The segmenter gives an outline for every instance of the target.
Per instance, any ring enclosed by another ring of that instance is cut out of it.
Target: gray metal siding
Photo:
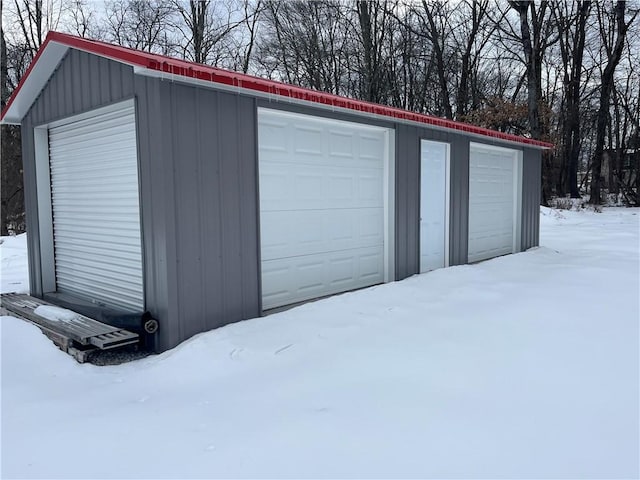
[[[467,260],[468,222],[469,140],[462,135],[405,124],[396,124],[396,260],[396,280],[400,280],[419,272],[419,260],[420,238],[419,233],[420,211],[420,143],[421,139],[445,142],[450,144],[450,215],[449,261],[450,265],[464,264]]]
[[[156,174],[164,180],[163,194],[168,198],[160,208],[167,210],[165,232],[169,259],[167,271],[170,321],[160,333],[160,348],[166,349],[195,334],[260,314],[257,173],[256,130],[256,107],[254,98],[159,80],[164,168]]]
[[[395,245],[395,279],[399,280],[419,272],[419,231],[420,177],[419,173],[420,165],[420,157],[419,134],[418,129],[414,126],[399,124],[396,128],[395,213],[396,226]]]
[[[524,250],[539,245],[540,227],[540,212],[541,188],[541,151],[539,150],[525,148],[523,151],[523,174],[522,197],[522,224],[521,247]]]
[[[70,49],[58,68],[35,102],[27,116],[35,126],[57,120],[134,96],[134,76],[132,67],[128,66],[77,50]]]
[[[451,140],[450,192],[450,265],[459,265],[466,264],[468,259],[468,230],[469,208],[469,138],[461,135],[452,135]]]
[[[174,197],[171,178],[166,172],[173,172],[170,155],[165,155],[163,142],[160,91],[160,82],[156,79],[137,76],[135,80],[137,111],[138,156],[139,164],[141,222],[143,245],[143,259],[146,308],[161,322],[160,332],[164,335],[164,330],[170,332],[170,319],[175,318],[176,291],[170,290],[168,273],[169,267],[168,246],[172,241],[167,234],[168,215],[171,211]]]
[[[24,196],[26,220],[28,255],[29,282],[31,295],[42,296],[43,292],[42,281],[42,272],[40,258],[40,245],[39,226],[38,203],[36,187],[35,155],[33,125],[29,117],[27,117],[22,121],[21,132]]]

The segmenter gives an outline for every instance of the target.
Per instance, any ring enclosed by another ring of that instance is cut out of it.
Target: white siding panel
[[[265,109],[259,111],[260,233],[261,241],[263,308],[267,309],[384,282],[384,162],[388,148],[385,130],[352,123],[340,122],[303,115],[285,114]]]
[[[143,285],[135,116],[134,103],[128,102],[111,111],[49,128],[49,141],[56,280],[57,291],[76,295],[98,304],[130,311],[144,310]]]

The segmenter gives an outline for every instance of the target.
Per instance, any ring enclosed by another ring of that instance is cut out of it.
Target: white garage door
[[[57,291],[74,294],[98,304],[130,311],[143,311],[143,290],[135,115],[133,101],[92,116],[49,128],[49,145],[56,283]]]
[[[259,109],[259,141],[260,221],[263,310],[384,282],[384,167],[388,149],[388,135],[386,130],[352,123],[321,119],[316,117]]]
[[[515,251],[516,226],[517,184],[517,169],[518,154],[516,150],[494,147],[471,143],[470,151],[469,216],[469,230],[468,259],[470,263],[510,253]]]

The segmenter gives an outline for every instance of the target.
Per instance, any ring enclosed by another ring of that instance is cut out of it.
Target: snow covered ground
[[[0,291],[3,293],[8,292],[25,293],[29,292],[28,262],[27,257],[26,234],[4,237],[0,237]]]
[[[542,210],[542,247],[471,266],[455,267],[309,304],[270,317],[244,322],[199,336],[162,355],[115,367],[82,366],[56,349],[33,325],[8,317],[1,318],[2,372],[2,478],[212,478],[216,477],[521,478],[639,478],[639,226],[640,209],[617,209],[597,213]],[[24,271],[10,270],[15,239],[2,245],[2,289],[24,285]]]

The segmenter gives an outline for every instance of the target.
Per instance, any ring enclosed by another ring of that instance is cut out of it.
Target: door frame
[[[138,190],[142,280],[142,303],[146,306],[146,285],[145,250],[142,213],[143,207],[141,195],[141,181],[139,158],[138,115],[136,102],[134,98],[127,98],[99,107],[66,116],[62,118],[33,126],[34,151],[37,205],[38,244],[40,251],[38,259],[41,271],[40,280],[43,295],[57,293],[57,276],[55,264],[54,231],[51,180],[51,162],[49,148],[49,129],[88,119],[92,117],[119,111],[126,108],[134,108],[134,123],[136,142],[136,161],[138,173]]]
[[[445,232],[444,241],[444,264],[443,268],[450,267],[450,214],[451,192],[450,177],[451,161],[451,146],[450,142],[421,138],[419,152],[420,164],[420,191],[419,206],[422,202],[422,151],[423,143],[431,143],[440,144],[445,146],[445,193],[444,228]],[[418,268],[419,273],[423,273],[420,266],[422,251],[421,222],[422,214],[419,207],[419,240],[418,244],[419,252],[418,258],[419,262]]]

